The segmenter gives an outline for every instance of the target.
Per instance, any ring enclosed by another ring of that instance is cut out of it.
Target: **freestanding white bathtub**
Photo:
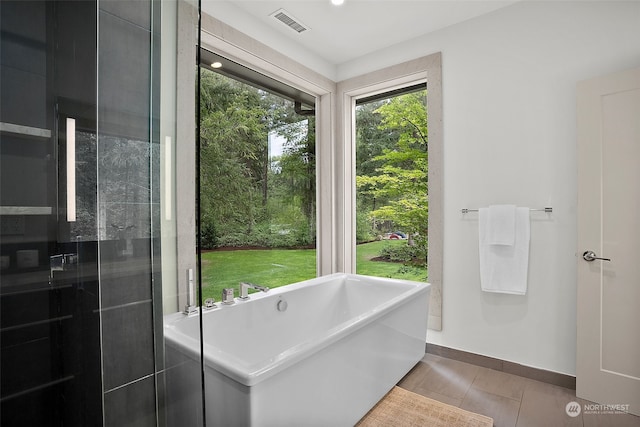
[[[206,418],[208,426],[352,426],[408,372],[424,356],[426,337],[430,284],[337,273],[263,292],[251,293],[251,300],[217,308],[203,313]],[[175,313],[165,317],[165,339],[168,357],[189,359],[200,364],[199,317]],[[191,376],[185,375],[171,381],[172,386],[184,390],[201,388],[199,375]],[[188,420],[181,414],[173,414],[169,419]]]

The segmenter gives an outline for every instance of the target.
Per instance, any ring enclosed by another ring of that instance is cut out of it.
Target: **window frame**
[[[337,188],[339,210],[342,214],[341,220],[337,221],[341,229],[342,238],[337,249],[338,270],[355,274],[356,262],[356,221],[355,150],[356,146],[355,123],[355,106],[358,99],[366,98],[427,82],[428,139],[429,217],[428,239],[429,243],[428,272],[428,280],[431,285],[431,298],[429,308],[429,329],[442,330],[442,295],[443,239],[444,230],[443,217],[443,150],[441,54],[435,53],[427,56],[345,80],[337,84],[338,109],[337,113],[339,134],[337,145],[341,150],[337,158],[341,158],[339,179],[340,183]]]

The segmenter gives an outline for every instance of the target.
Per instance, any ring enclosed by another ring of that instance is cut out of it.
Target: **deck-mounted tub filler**
[[[208,426],[352,426],[363,416],[424,356],[425,350],[430,285],[425,283],[338,273],[252,294],[250,299],[202,312],[206,415]],[[168,366],[182,366],[172,374],[168,368],[167,389],[169,399],[177,399],[167,403],[170,419],[186,422],[194,416],[187,398],[188,390],[201,390],[199,315],[176,313],[165,316],[165,337]],[[190,371],[183,368],[190,364],[194,365]],[[174,411],[192,412],[179,414]]]

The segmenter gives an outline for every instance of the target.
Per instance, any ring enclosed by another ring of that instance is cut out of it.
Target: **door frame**
[[[628,401],[628,395],[640,395],[640,379],[638,383],[638,390],[630,391],[635,385],[626,382],[624,374],[608,371],[602,367],[601,336],[602,332],[601,325],[602,312],[600,307],[594,307],[594,301],[599,301],[602,305],[602,271],[605,261],[599,260],[588,262],[583,259],[583,251],[592,250],[599,256],[605,257],[602,233],[602,227],[592,227],[592,224],[601,224],[602,209],[591,209],[587,207],[602,206],[602,105],[599,100],[606,94],[628,91],[630,87],[640,88],[640,68],[638,68],[579,82],[577,86],[577,170],[578,176],[577,225],[577,336],[576,359],[576,393],[578,397],[599,403],[618,404],[623,405],[633,403]],[[597,272],[601,276],[600,286],[595,289],[587,284]],[[632,406],[627,411],[640,416],[640,405]],[[600,169],[595,171],[589,167],[586,173],[587,165],[600,165]]]

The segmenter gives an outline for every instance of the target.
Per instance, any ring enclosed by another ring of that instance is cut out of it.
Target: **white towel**
[[[490,244],[489,237],[489,208],[479,208],[479,251],[481,287],[482,291],[523,295],[526,294],[527,288],[528,262],[529,254],[530,232],[529,208],[518,207],[515,212],[514,240],[513,245]]]
[[[491,205],[488,209],[488,222],[487,227],[488,243],[492,245],[504,245],[513,246],[515,241],[515,229],[516,207],[515,205]]]

